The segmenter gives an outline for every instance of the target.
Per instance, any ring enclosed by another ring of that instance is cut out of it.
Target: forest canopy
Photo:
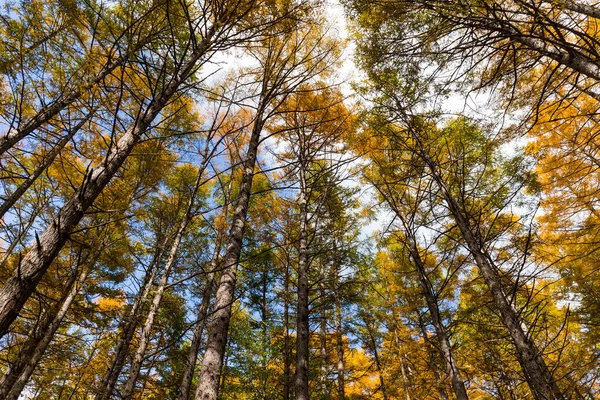
[[[501,399],[588,400],[600,398],[600,4],[594,0],[343,0],[339,3],[319,0],[7,0],[0,7],[0,399],[353,400]]]

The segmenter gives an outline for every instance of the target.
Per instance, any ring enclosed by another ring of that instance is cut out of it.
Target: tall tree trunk
[[[283,295],[284,305],[283,317],[284,329],[284,346],[283,350],[284,354],[283,379],[283,400],[290,400],[291,369],[291,359],[290,355],[291,351],[289,329],[290,331],[289,322],[289,306],[290,298],[289,300],[290,278],[290,269],[289,256],[286,255],[286,262],[284,280],[284,291]]]
[[[85,261],[83,266],[78,266],[80,269],[80,274],[73,274],[70,278],[66,286],[67,289],[63,298],[59,301],[54,310],[48,312],[43,316],[41,321],[32,331],[22,349],[16,362],[12,364],[8,371],[4,374],[0,380],[0,398],[13,400],[17,400],[28,381],[44,354],[65,316],[72,303],[76,297],[84,283],[90,270],[97,260],[103,248],[100,247]]]
[[[206,324],[209,307],[214,285],[215,273],[218,265],[218,261],[221,248],[221,238],[220,234],[216,241],[216,246],[210,263],[205,285],[203,291],[201,304],[198,312],[196,325],[194,329],[191,343],[186,359],[186,363],[184,370],[180,387],[180,392],[176,399],[181,400],[188,400],[189,398],[192,381],[202,337]]]
[[[69,129],[67,133],[44,157],[40,164],[30,175],[26,180],[21,183],[17,189],[6,198],[0,206],[0,219],[2,219],[4,215],[20,198],[27,190],[51,164],[64,147],[93,115],[93,111],[84,116],[76,125]]]
[[[380,389],[382,393],[384,400],[388,400],[389,399],[383,375],[383,370],[379,353],[377,342],[371,325],[367,318],[364,318],[363,320],[369,336],[369,341],[371,345],[380,383]]]
[[[181,65],[180,69],[172,78],[162,91],[153,98],[146,110],[140,114],[134,125],[124,133],[115,146],[111,147],[102,164],[89,170],[77,193],[68,200],[43,234],[38,238],[36,233],[36,243],[23,258],[14,272],[7,280],[0,291],[0,338],[5,335],[27,300],[63,246],[90,206],[119,169],[143,134],[182,84],[195,70],[200,59],[210,51],[213,37],[216,33],[216,27],[223,28],[223,23],[215,23],[208,31],[206,36],[198,45],[187,61]]]
[[[299,255],[298,266],[297,289],[296,356],[295,384],[296,400],[309,400],[309,394],[308,376],[309,364],[309,266],[308,241],[308,211],[306,195],[307,185],[306,185],[304,160],[300,159],[300,190],[298,202],[300,212],[299,215]]]
[[[321,396],[322,399],[328,399],[327,386],[328,367],[327,362],[327,319],[325,307],[325,292],[324,283],[325,275],[323,270],[326,267],[322,266],[319,286],[320,288],[320,296],[322,300],[320,314],[320,353],[321,367],[320,374]]]
[[[260,137],[264,122],[263,120],[264,104],[261,98],[250,139],[243,173],[223,261],[223,269],[219,284],[217,288],[213,315],[208,325],[207,345],[198,381],[198,385],[195,398],[199,400],[216,400],[218,396],[221,370],[227,343],[228,333],[235,288],[237,271],[241,252],[252,185]]]
[[[426,344],[428,350],[429,360],[428,364],[430,369],[434,374],[434,378],[437,383],[438,392],[442,400],[448,400],[448,395],[445,389],[444,384],[445,379],[442,379],[436,361],[441,352],[434,346],[430,337],[427,331],[425,323],[424,323],[422,314],[417,310],[420,332]],[[442,357],[443,360],[443,354]]]
[[[339,286],[335,292],[335,301],[336,327],[335,331],[336,335],[337,369],[337,396],[338,400],[345,400],[345,380],[344,357],[343,328],[342,324],[343,322],[341,302],[339,292]],[[336,274],[336,278],[340,276]]]
[[[209,161],[208,157],[205,157],[198,171],[194,187],[187,204],[185,212],[181,220],[170,248],[168,258],[165,265],[162,277],[157,288],[140,337],[138,346],[130,367],[130,374],[122,393],[122,398],[127,400],[132,398],[141,367],[144,360],[145,352],[149,341],[155,318],[159,308],[171,272],[177,261],[177,256],[182,238],[188,226],[194,217],[194,207],[199,189],[201,185],[202,178],[205,168]]]
[[[468,400],[467,392],[450,343],[447,330],[443,323],[439,310],[437,297],[426,273],[426,268],[421,256],[411,229],[408,226],[405,233],[409,246],[409,251],[414,264],[418,273],[420,283],[432,320],[440,346],[440,351],[445,362],[447,374],[451,381],[455,395],[457,400]]]
[[[460,207],[457,201],[450,192],[440,174],[436,165],[426,151],[420,141],[419,137],[414,135],[420,147],[420,154],[430,170],[433,178],[442,192],[448,208],[456,223],[489,289],[495,304],[500,312],[502,320],[510,335],[515,348],[517,357],[533,395],[536,400],[561,399],[565,398],[558,387],[539,350],[528,333],[524,321],[520,318],[519,313],[510,303],[504,291],[500,277],[497,272],[498,268],[493,263],[491,257],[483,247],[484,240],[471,227],[467,216]]]
[[[157,246],[156,250],[146,272],[145,276],[130,310],[127,316],[123,318],[120,338],[110,365],[104,375],[96,392],[95,400],[107,400],[111,399],[118,379],[125,364],[135,332],[141,318],[142,313],[160,263],[162,252],[162,248]]]

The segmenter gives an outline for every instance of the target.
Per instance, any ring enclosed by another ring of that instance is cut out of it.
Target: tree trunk
[[[338,294],[339,288],[335,292],[335,301],[336,323],[336,341],[337,363],[337,396],[338,400],[345,400],[345,380],[344,357],[343,328],[342,324],[343,320],[341,303],[339,293]]]
[[[289,289],[290,271],[289,258],[286,254],[286,263],[284,281],[284,295],[283,293],[284,305],[283,319],[284,327],[284,346],[283,350],[284,354],[283,379],[283,400],[290,400],[290,394],[291,372],[290,346],[289,321]]]
[[[209,52],[213,36],[216,32],[215,25],[221,28],[223,24],[216,23],[209,30],[206,37],[200,42],[191,55],[189,60],[185,62],[162,91],[154,97],[146,110],[142,112],[134,125],[124,133],[115,146],[111,147],[103,163],[96,167],[90,169],[77,193],[68,200],[43,234],[38,238],[36,233],[36,243],[23,258],[12,275],[0,290],[0,339],[7,333],[12,323],[17,317],[21,309],[74,229],[78,225],[84,214],[121,166],[143,134],[170,99],[176,93],[180,86],[194,71],[200,58]]]
[[[17,400],[32,374],[43,356],[71,305],[86,280],[89,271],[100,255],[101,247],[91,257],[90,263],[86,262],[79,275],[73,274],[66,286],[67,290],[61,301],[55,306],[55,310],[47,312],[42,318],[41,322],[33,329],[29,336],[20,353],[17,361],[11,365],[7,372],[0,378],[0,398],[8,400]]]
[[[221,247],[221,239],[219,236],[216,241],[216,245],[213,256],[209,265],[208,274],[202,296],[202,301],[198,312],[196,325],[194,329],[192,339],[188,353],[180,387],[180,392],[177,398],[179,400],[188,400],[189,398],[192,381],[202,337],[206,324],[208,311],[213,290],[215,273],[218,265],[219,254]]]
[[[409,247],[409,250],[419,277],[420,284],[428,307],[440,346],[440,351],[446,365],[446,370],[452,384],[455,395],[457,400],[468,400],[467,392],[455,358],[454,357],[447,330],[443,323],[440,313],[436,294],[434,292],[426,272],[426,268],[421,256],[411,229],[408,226],[405,232]]]
[[[306,194],[305,166],[303,164],[303,160],[300,160],[300,190],[298,202],[300,211],[299,232],[299,253],[297,286],[297,316],[296,329],[297,333],[296,342],[296,361],[295,382],[296,400],[309,400],[309,394],[308,376],[309,360],[309,275],[308,232],[308,214]]]
[[[160,261],[162,249],[157,247],[152,260],[145,275],[144,280],[139,290],[133,303],[128,316],[123,319],[120,338],[112,362],[110,366],[104,375],[96,392],[95,400],[108,400],[111,398],[118,379],[125,364],[126,359],[129,353],[129,349],[142,313],[156,274]]]
[[[322,300],[320,318],[320,353],[321,365],[320,374],[321,396],[322,399],[328,399],[327,386],[328,367],[327,362],[327,319],[325,307],[325,292],[324,283],[325,275],[323,271],[325,267],[323,265],[320,280],[320,296]]]
[[[237,272],[245,228],[248,209],[260,137],[263,126],[262,114],[264,110],[262,101],[260,101],[247,152],[247,158],[244,163],[244,171],[240,186],[236,205],[223,261],[223,271],[217,289],[213,315],[208,325],[207,346],[201,369],[195,399],[200,400],[216,400],[218,396],[221,370],[227,343],[228,331],[235,289]]]
[[[168,258],[159,284],[157,288],[140,337],[138,347],[130,368],[130,374],[122,393],[122,398],[126,400],[132,398],[140,370],[143,362],[146,349],[149,341],[155,318],[159,308],[171,272],[177,261],[177,256],[180,244],[184,234],[189,224],[194,219],[194,206],[199,189],[201,185],[202,178],[205,168],[209,161],[208,157],[205,157],[198,171],[194,187],[187,204],[186,209],[171,245]],[[211,284],[207,284],[209,290],[213,289]],[[199,337],[196,344],[199,345]],[[209,298],[210,293],[205,297]],[[212,272],[210,278],[212,280]]]
[[[366,329],[369,336],[369,340],[372,348],[373,355],[375,359],[375,363],[377,370],[380,383],[380,389],[382,393],[384,400],[388,400],[389,399],[383,375],[383,371],[377,344],[371,325],[366,318],[362,320],[364,320]]]
[[[504,293],[500,276],[497,272],[498,268],[493,264],[490,256],[482,246],[483,240],[477,233],[472,230],[467,217],[459,206],[456,200],[446,186],[438,171],[437,166],[429,156],[420,142],[418,136],[414,135],[420,146],[421,156],[428,166],[436,183],[441,190],[449,210],[455,221],[489,289],[495,304],[502,316],[502,320],[510,335],[516,350],[517,357],[533,395],[536,400],[560,399],[564,398],[544,360],[541,353],[529,335],[524,322],[520,317],[518,311],[512,306]]]

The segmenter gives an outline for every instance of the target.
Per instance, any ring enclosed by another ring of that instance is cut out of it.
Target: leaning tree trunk
[[[64,296],[55,307],[53,311],[48,312],[43,316],[41,321],[32,331],[22,349],[16,362],[12,364],[8,371],[4,374],[0,380],[0,398],[7,400],[17,400],[52,340],[71,305],[82,287],[90,271],[100,255],[103,248],[99,247],[81,269],[80,275],[74,274],[71,276],[66,286],[68,288]]]
[[[420,147],[420,155],[429,168],[432,176],[441,191],[448,208],[458,227],[476,264],[480,271],[496,305],[501,314],[502,320],[511,338],[516,351],[517,358],[533,395],[536,400],[561,399],[565,398],[558,386],[541,353],[528,333],[524,322],[520,317],[519,312],[511,305],[504,292],[501,278],[498,274],[498,268],[493,264],[492,259],[483,246],[484,240],[471,227],[467,217],[447,187],[438,170],[437,166],[423,147],[417,135],[414,135]]]
[[[206,37],[198,45],[188,60],[181,67],[161,92],[156,94],[146,110],[140,114],[134,125],[124,133],[115,146],[111,147],[102,164],[88,171],[77,193],[70,198],[40,237],[36,236],[36,243],[21,260],[16,270],[0,290],[0,338],[4,336],[43,276],[85,213],[122,165],[143,134],[182,84],[195,70],[200,59],[210,51],[213,37],[216,33],[216,25],[221,29],[223,24],[216,23],[209,30]]]
[[[139,322],[147,299],[160,263],[161,253],[162,249],[157,248],[145,274],[143,282],[139,289],[128,315],[123,320],[120,338],[110,365],[104,375],[96,392],[95,400],[109,400],[112,396],[118,379],[124,366],[129,353],[129,349]]]
[[[420,283],[432,320],[440,346],[440,351],[445,362],[447,374],[451,381],[454,392],[457,400],[468,400],[468,397],[464,382],[454,356],[447,329],[444,325],[441,317],[438,305],[437,297],[426,274],[426,269],[415,240],[412,230],[408,227],[405,232],[409,247],[410,253],[419,276]]]
[[[244,234],[253,178],[261,132],[264,124],[263,118],[264,106],[260,100],[256,119],[250,139],[243,173],[223,261],[223,270],[217,290],[212,318],[208,325],[208,333],[206,349],[198,381],[198,385],[195,397],[198,400],[216,400],[218,396],[221,370],[227,343],[229,324],[230,320],[236,282],[236,278]]]

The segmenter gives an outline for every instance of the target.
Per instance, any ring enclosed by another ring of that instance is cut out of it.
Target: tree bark
[[[247,153],[247,157],[244,163],[244,171],[240,186],[227,243],[225,254],[223,258],[223,271],[217,289],[213,315],[208,327],[207,347],[201,368],[195,399],[200,400],[216,400],[218,396],[221,370],[227,343],[229,324],[230,320],[236,282],[236,278],[245,228],[248,209],[260,137],[264,122],[263,118],[264,106],[261,98],[259,105],[256,119],[252,131]]]
[[[284,305],[283,319],[284,327],[284,346],[283,350],[284,354],[283,381],[283,400],[290,400],[291,368],[290,346],[289,321],[289,301],[290,271],[289,258],[286,254],[286,261],[284,281],[284,291],[283,295]]]
[[[136,352],[130,368],[130,374],[122,393],[122,398],[126,400],[132,398],[141,367],[144,360],[145,352],[149,341],[155,318],[159,308],[171,271],[174,267],[177,261],[177,256],[183,236],[188,226],[194,217],[194,207],[204,171],[209,161],[208,155],[202,162],[202,164],[197,173],[197,177],[184,214],[181,220],[170,248],[168,258],[159,284],[157,288],[144,325]],[[207,284],[209,290],[212,290],[212,284]],[[210,298],[210,291],[206,297]],[[196,344],[199,345],[199,337]],[[212,272],[210,278],[212,281]]]
[[[418,136],[414,135],[419,147],[420,155],[430,169],[432,177],[440,189],[450,212],[454,219],[482,275],[485,282],[489,289],[495,304],[500,312],[503,322],[511,338],[516,351],[517,358],[533,395],[536,400],[561,399],[565,398],[561,391],[558,387],[539,350],[528,333],[524,322],[520,317],[518,312],[509,302],[502,286],[501,277],[497,274],[498,269],[493,263],[491,257],[483,247],[483,238],[479,237],[477,232],[472,229],[467,216],[460,207],[458,202],[452,195],[441,176],[436,165],[424,148]]]
[[[21,309],[72,232],[79,223],[86,211],[119,169],[141,137],[172,96],[176,93],[180,86],[194,71],[200,58],[210,51],[213,37],[216,32],[215,26],[221,28],[223,24],[216,23],[209,30],[206,37],[197,46],[187,62],[183,63],[180,69],[161,92],[151,101],[147,109],[140,116],[132,127],[123,134],[114,147],[111,147],[103,163],[96,167],[90,169],[78,191],[65,204],[38,240],[36,233],[36,243],[20,262],[16,270],[0,290],[0,338],[6,334],[12,323],[17,317]]]
[[[426,272],[425,264],[421,258],[412,230],[407,228],[405,232],[409,247],[410,253],[419,276],[420,283],[432,320],[440,346],[440,350],[446,366],[447,374],[451,381],[455,395],[457,400],[468,400],[468,397],[464,382],[455,359],[447,330],[443,323],[440,313],[437,299]]]
[[[216,246],[210,263],[205,285],[203,291],[201,304],[198,312],[196,325],[194,329],[189,351],[188,352],[180,386],[180,392],[176,399],[180,400],[188,400],[199,351],[203,333],[206,326],[208,311],[213,290],[216,270],[218,265],[219,254],[221,249],[221,238],[218,236]]]
[[[339,292],[339,287],[335,292],[335,303],[336,325],[336,341],[337,363],[337,396],[338,400],[345,400],[345,380],[344,357],[343,328],[342,324],[343,322],[341,302]]]
[[[299,208],[299,252],[297,285],[297,289],[296,356],[295,384],[296,400],[309,400],[309,395],[308,375],[309,365],[309,279],[308,228],[308,214],[306,194],[307,188],[305,176],[305,167],[303,157],[301,155],[300,164],[300,190],[298,202]],[[301,153],[305,150],[301,147],[300,151]]]
[[[66,285],[67,289],[63,298],[59,301],[54,310],[48,312],[43,315],[39,324],[33,328],[17,359],[0,379],[0,398],[8,400],[17,400],[48,347],[71,305],[86,280],[88,273],[96,262],[101,252],[102,248],[100,246],[81,268],[80,274],[73,274],[70,278]]]
[[[327,362],[327,319],[325,307],[325,292],[324,283],[325,275],[323,271],[325,267],[322,265],[320,281],[320,296],[322,300],[320,318],[320,352],[321,366],[320,375],[321,395],[322,399],[328,399],[327,386],[328,367]]]
[[[128,316],[123,319],[120,339],[110,366],[104,375],[99,386],[96,391],[95,400],[108,400],[112,397],[118,379],[125,364],[136,329],[141,318],[141,314],[151,289],[160,261],[162,249],[157,247],[152,260],[145,275],[144,280],[139,290],[133,303]]]

